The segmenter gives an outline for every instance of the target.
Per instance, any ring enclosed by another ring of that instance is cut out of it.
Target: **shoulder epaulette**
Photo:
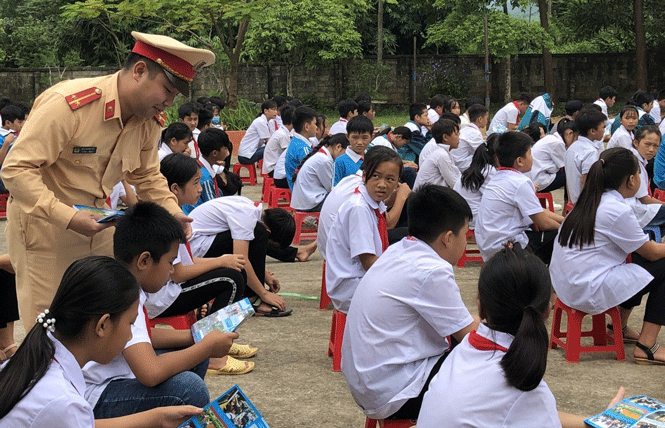
[[[164,126],[165,122],[167,118],[166,113],[162,112],[160,112],[153,117],[160,126]]]
[[[101,98],[102,94],[102,90],[96,87],[92,87],[65,97],[65,98],[72,110],[75,110],[97,99]]]

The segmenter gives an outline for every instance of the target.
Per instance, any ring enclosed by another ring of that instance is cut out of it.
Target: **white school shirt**
[[[196,143],[201,132],[202,131],[197,128],[195,128],[192,132],[192,139],[188,144],[188,146],[190,150],[190,157],[197,159]]]
[[[287,151],[288,150],[284,150],[279,157],[273,171],[273,178],[276,179],[285,179],[286,177],[285,164],[285,159]]]
[[[250,241],[254,240],[254,230],[262,215],[262,204],[256,206],[254,202],[245,196],[226,196],[208,201],[196,207],[189,215],[193,219],[192,226],[192,236],[189,242],[193,257],[203,258],[210,248],[217,234],[230,230],[232,239]]]
[[[378,209],[381,213],[385,213],[386,207],[384,203],[374,201],[369,195],[364,185],[358,186],[359,193],[354,193],[341,207],[329,231],[326,246],[326,288],[336,310],[347,313],[356,287],[366,272],[361,263],[359,255],[364,254],[371,254],[379,256],[382,254],[382,244],[378,228],[378,219],[374,210]]]
[[[611,127],[611,125],[613,121],[609,119],[608,111],[608,107],[604,100],[600,98],[595,101],[594,102],[593,104],[600,106],[602,113],[605,115],[606,119],[605,124],[606,122],[605,135],[609,135]],[[615,119],[616,120],[618,119],[618,115]]]
[[[475,228],[475,224],[478,214],[478,210],[482,196],[489,182],[497,171],[495,167],[491,165],[487,165],[483,170],[482,173],[485,178],[478,191],[474,192],[462,186],[461,180],[462,176],[460,175],[453,188],[459,194],[467,201],[471,209],[473,217],[469,222],[469,229],[474,230]]]
[[[641,182],[638,190],[634,197],[626,198],[626,201],[633,211],[641,228],[645,228],[658,213],[660,209],[665,209],[663,205],[657,203],[653,204],[644,204],[639,199],[646,196],[649,196],[648,189],[648,177],[646,167],[648,161],[642,157],[634,147],[631,147],[631,151],[636,157],[638,161],[640,169],[640,176]]]
[[[426,143],[421,151],[420,155],[418,157],[419,164],[425,161],[429,157],[432,152],[436,151],[438,147],[444,147],[450,154],[451,150],[450,145],[444,144],[437,144],[433,137]]]
[[[167,155],[174,153],[173,152],[166,142],[159,145],[158,154],[160,163]]]
[[[530,216],[544,211],[535,193],[535,188],[532,181],[523,173],[513,170],[499,170],[492,178],[488,184],[482,196],[475,225],[475,233],[476,241],[484,261],[486,261],[503,248],[507,241],[519,242],[524,249],[529,241],[525,232],[533,222]]]
[[[347,134],[347,130],[346,129],[348,121],[347,119],[340,117],[339,120],[332,125],[329,130],[329,135],[333,135],[340,134],[340,133]]]
[[[434,365],[449,346],[446,337],[470,325],[474,321],[461,298],[459,289],[455,281],[453,267],[439,256],[428,244],[413,237],[407,237],[388,248],[363,277],[353,297],[347,318],[342,347],[341,368],[355,401],[370,418],[382,419],[398,411],[408,399],[418,396]]]
[[[93,428],[95,424],[92,406],[84,399],[85,387],[85,382],[80,366],[72,353],[48,331],[48,336],[55,348],[54,358],[43,377],[37,382],[30,392],[19,401],[0,421],[0,428]]]
[[[109,205],[111,209],[116,209],[119,204],[121,197],[126,195],[123,183],[119,182],[114,186],[112,191],[109,197],[110,203]]]
[[[274,131],[266,144],[263,157],[263,161],[262,174],[268,174],[274,170],[281,154],[287,149],[291,139],[291,132],[283,125],[281,125],[278,130]]]
[[[653,100],[652,108],[649,114],[650,114],[654,121],[657,126],[661,123],[661,109],[659,104],[657,100]]]
[[[460,131],[459,140],[459,145],[451,154],[458,168],[462,172],[469,168],[475,151],[484,141],[482,134],[478,127],[475,123],[472,123]]]
[[[412,132],[416,131],[420,131],[420,132],[424,137],[429,131],[430,130],[426,127],[417,125],[414,121],[409,121],[403,125],[410,129]]]
[[[279,127],[283,126],[283,122],[281,117],[282,116],[277,114],[275,118],[268,121],[269,129],[271,135],[275,133],[279,128]]]
[[[471,123],[467,112],[466,112],[459,116],[460,118],[460,131],[470,125],[470,123]]]
[[[550,264],[550,274],[553,286],[559,299],[568,306],[591,314],[599,314],[626,301],[646,286],[654,278],[645,269],[634,263],[625,263],[626,256],[635,251],[648,241],[648,236],[644,233],[631,209],[617,190],[609,190],[604,193],[596,213],[593,245],[585,245],[581,251],[577,245],[572,248],[560,246],[557,235]]]
[[[151,319],[157,317],[172,305],[182,292],[183,290],[181,283],[176,283],[170,277],[165,286],[155,293],[146,293],[147,298],[144,304],[146,308],[148,316]],[[174,266],[180,263],[184,266],[189,266],[194,264],[185,244],[179,244],[178,254],[173,263]]]
[[[581,179],[583,175],[588,173],[593,163],[599,159],[598,152],[595,143],[583,136],[579,136],[577,140],[568,147],[564,158],[565,162],[566,184],[570,202],[576,203],[582,189]]]
[[[539,186],[539,189],[544,189],[550,185],[554,180],[558,171],[565,165],[565,159],[566,147],[562,138],[557,135],[548,135],[537,141],[531,148],[533,163],[531,171],[525,173],[533,182]]]
[[[512,101],[500,109],[494,116],[492,120],[488,129],[495,129],[503,127],[507,130],[508,128],[508,123],[517,124],[517,119],[520,113],[518,109]]]
[[[468,334],[459,345],[454,348],[432,380],[424,397],[418,420],[418,428],[458,428],[483,427],[522,428],[526,427],[557,428],[561,427],[555,398],[543,379],[536,388],[530,391],[522,391],[507,384],[501,361],[506,352],[499,350],[482,351],[469,344]],[[481,323],[476,330],[478,335],[508,349],[514,338],[511,334],[492,330]]]
[[[444,145],[436,145],[434,150],[423,160],[421,160],[414,185],[414,190],[418,190],[421,187],[427,184],[433,184],[451,188],[453,187],[460,176],[460,171],[455,164],[451,155]]]
[[[615,132],[610,139],[607,145],[607,149],[618,147],[622,147],[630,150],[633,146],[634,135],[632,131],[628,131],[622,124]]]
[[[250,159],[262,144],[261,141],[269,139],[271,135],[269,130],[267,117],[264,114],[260,114],[250,125],[240,143],[238,151],[238,156],[242,156]]]
[[[331,191],[332,187],[333,165],[334,161],[328,149],[323,147],[304,163],[297,175],[294,185],[290,204],[295,210],[300,211],[312,209],[325,199],[327,194]]]
[[[377,137],[371,141],[371,142],[368,146],[368,150],[374,147],[381,146],[389,148],[397,152],[397,148],[394,145],[389,139],[388,134],[386,134]]]
[[[433,124],[439,120],[440,116],[436,111],[435,109],[429,108],[428,109],[428,117],[431,123]]]
[[[665,135],[665,120],[663,120],[660,122],[659,129],[661,131],[661,135]]]
[[[362,179],[363,171],[359,169],[356,173],[343,178],[337,185],[333,187],[325,201],[320,212],[317,233],[317,247],[325,261],[326,259],[326,249],[328,234],[337,215],[341,206],[354,194],[356,188],[362,185]]]
[[[135,379],[136,377],[122,353],[117,356],[108,364],[104,365],[94,362],[87,363],[83,368],[83,373],[86,385],[85,398],[92,407],[94,408],[101,395],[109,383],[114,380],[123,379]],[[146,323],[144,309],[144,304],[147,296],[143,290],[140,290],[139,297],[138,313],[136,319],[131,328],[132,337],[126,345],[124,350],[138,343],[146,343],[151,344],[151,342]]]

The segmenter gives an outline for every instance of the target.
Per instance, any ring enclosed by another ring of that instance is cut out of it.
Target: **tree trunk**
[[[229,58],[230,62],[227,87],[228,91],[227,106],[233,108],[237,106],[239,97],[238,94],[238,87],[239,65],[239,55],[230,55]]]
[[[543,65],[545,89],[550,96],[553,102],[555,99],[555,92],[556,88],[554,80],[552,55],[548,47],[543,47]],[[539,11],[541,27],[543,28],[546,33],[549,33],[548,10],[548,5],[547,0],[538,0]]]
[[[640,90],[647,90],[647,78],[646,55],[645,39],[644,20],[644,13],[643,8],[644,4],[643,0],[634,0],[634,19],[636,42],[636,46],[637,82],[637,88]]]
[[[382,64],[383,56],[383,0],[378,0],[378,5],[377,28],[378,26],[377,33],[377,64],[380,65]]]
[[[505,83],[504,103],[508,103],[512,100],[511,79],[511,57],[507,56],[504,60]]]
[[[293,78],[294,70],[295,68],[293,64],[287,64],[287,96],[293,96]]]

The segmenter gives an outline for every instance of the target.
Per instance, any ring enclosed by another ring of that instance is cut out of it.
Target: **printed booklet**
[[[236,384],[230,389],[215,400],[203,408],[203,413],[190,419],[178,428],[269,428],[263,417],[256,408]]]
[[[88,211],[98,214],[102,215],[103,217],[97,220],[97,223],[104,223],[112,221],[118,218],[123,215],[124,215],[124,211],[109,209],[100,208],[81,205],[76,205],[72,206],[77,210],[81,210]]]
[[[665,404],[650,397],[643,395],[639,395],[625,399],[602,413],[585,420],[586,423],[593,427],[600,428],[665,428]]]
[[[248,298],[244,299],[223,308],[210,315],[203,318],[192,325],[191,328],[193,338],[196,344],[201,340],[209,333],[214,330],[219,330],[225,332],[232,332],[236,331],[240,324],[250,317],[255,313],[251,303]]]

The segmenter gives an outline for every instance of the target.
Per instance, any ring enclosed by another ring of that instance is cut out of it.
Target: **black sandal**
[[[626,337],[627,332],[629,331],[629,327],[627,325],[623,327],[622,326],[622,331],[623,343],[626,344],[633,344],[637,342],[637,339],[630,338]],[[611,324],[607,324],[606,327],[609,331],[613,332],[613,325]]]
[[[657,343],[656,343],[650,348],[636,341],[636,347],[646,353],[647,358],[639,357],[634,357],[635,363],[642,365],[665,365],[665,361],[657,360],[655,359],[654,355],[661,346]]]

